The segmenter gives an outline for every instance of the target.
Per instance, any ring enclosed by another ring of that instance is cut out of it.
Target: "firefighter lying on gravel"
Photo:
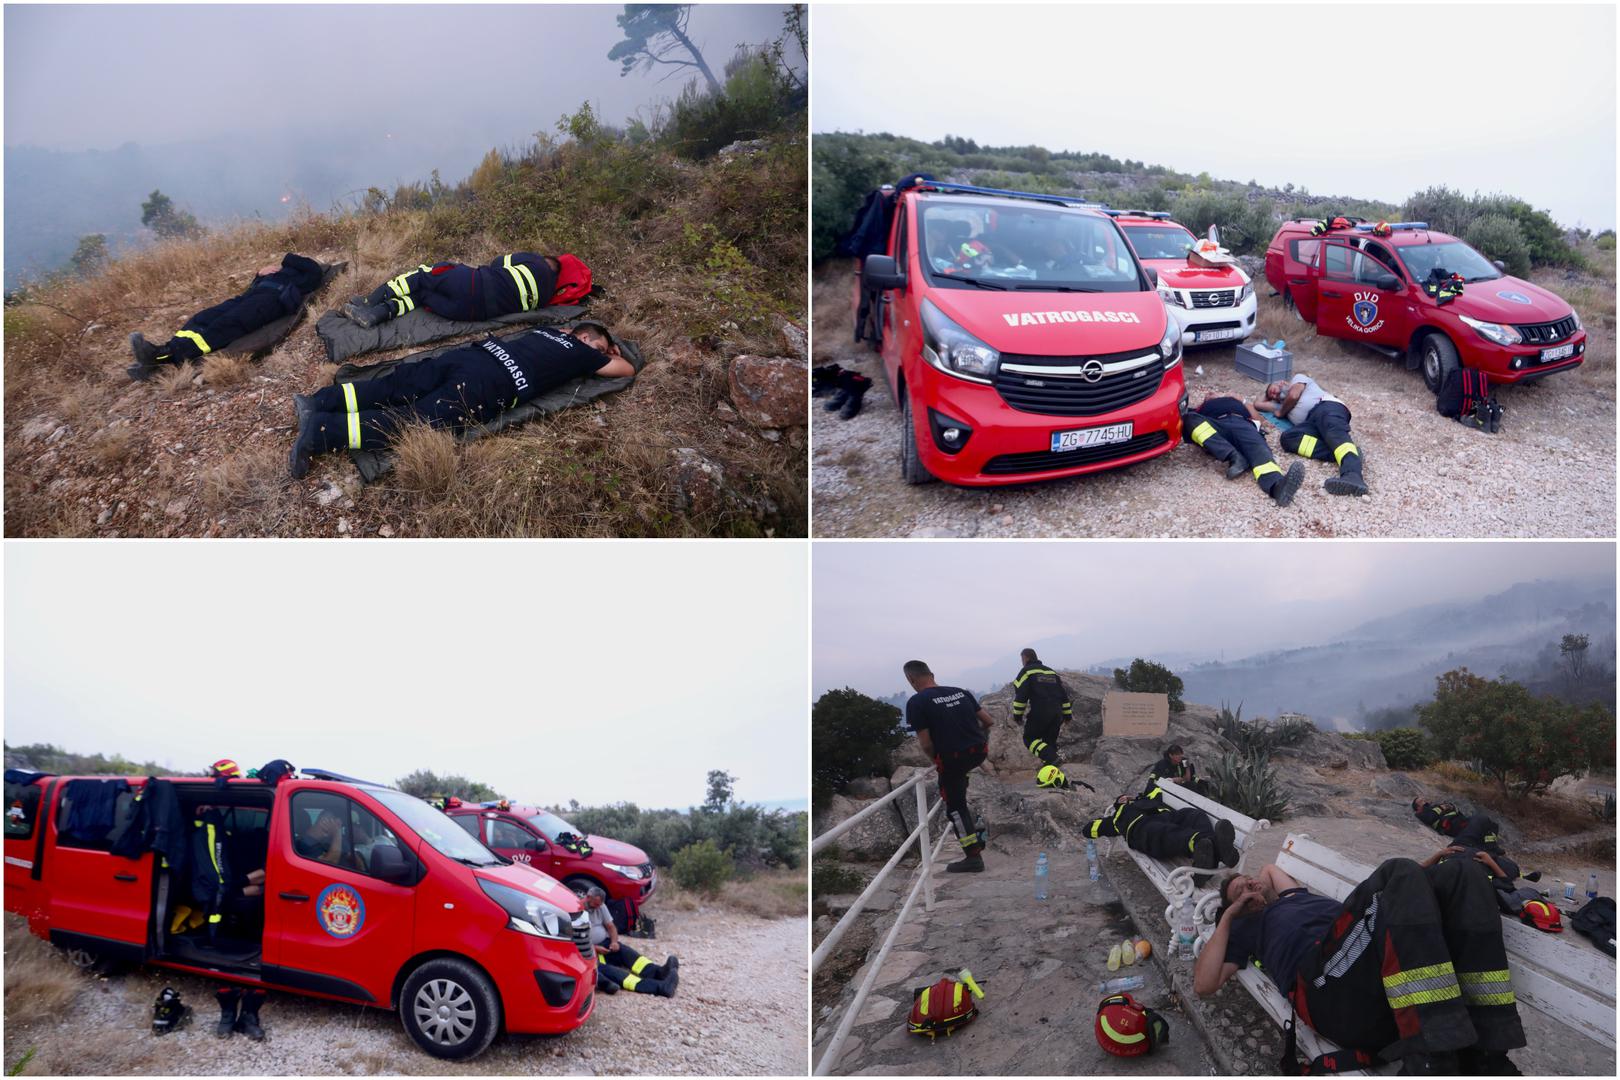
[[[1426,868],[1409,859],[1388,859],[1341,902],[1312,894],[1272,864],[1255,875],[1234,874],[1221,884],[1221,906],[1214,931],[1194,965],[1194,991],[1210,996],[1253,959],[1291,1001],[1299,1020],[1339,1045],[1402,1063],[1402,1074],[1517,1075],[1506,1051],[1527,1045],[1515,1003],[1494,892],[1483,868],[1470,860],[1450,860]]]
[[[926,662],[914,659],[903,664],[903,673],[915,693],[908,699],[905,712],[906,723],[917,736],[921,750],[933,760],[940,777],[940,788],[950,822],[966,857],[947,866],[947,872],[981,872],[984,868],[981,853],[986,844],[966,799],[970,772],[986,759],[992,719],[968,690],[938,685]]]
[[[605,326],[584,321],[565,331],[543,326],[506,342],[492,338],[462,346],[373,379],[325,387],[313,394],[293,397],[298,431],[289,455],[289,474],[296,479],[306,475],[313,455],[344,449],[376,449],[388,445],[403,425],[413,420],[457,431],[493,419],[496,415],[579,376],[626,377],[636,373]]]
[[[449,261],[422,266],[390,279],[364,298],[346,303],[342,313],[360,326],[369,328],[421,307],[451,321],[476,322],[559,304],[575,304],[591,293],[591,270],[574,255],[548,256],[519,252],[503,256],[477,267]]]
[[[1362,473],[1362,457],[1350,435],[1351,413],[1343,402],[1324,391],[1308,376],[1298,373],[1289,381],[1276,381],[1267,386],[1264,399],[1255,403],[1255,408],[1286,418],[1294,426],[1280,436],[1283,449],[1303,457],[1337,462],[1340,475],[1326,479],[1323,486],[1332,495],[1364,495],[1369,492]]]
[[[1072,716],[1072,700],[1067,688],[1055,671],[1041,663],[1033,649],[1027,648],[1021,651],[1022,667],[1013,681],[1015,695],[1012,711],[1014,719],[1023,719],[1023,743],[1041,762],[1037,776],[1038,787],[1068,789],[1070,783],[1061,768],[1057,745],[1061,728]]]
[[[1122,836],[1130,848],[1155,858],[1166,859],[1190,856],[1194,868],[1212,871],[1219,864],[1235,868],[1241,856],[1235,846],[1235,829],[1228,820],[1213,821],[1204,811],[1189,807],[1173,808],[1162,800],[1159,789],[1155,787],[1140,795],[1122,794],[1115,801],[1112,812],[1091,821],[1083,830],[1087,838]]]
[[[1304,477],[1303,465],[1294,462],[1285,474],[1273,459],[1261,427],[1262,422],[1258,414],[1242,399],[1231,396],[1210,396],[1197,409],[1182,413],[1183,431],[1187,440],[1203,448],[1205,452],[1228,465],[1227,478],[1233,479],[1247,471],[1251,471],[1261,490],[1281,508],[1290,505]]]
[[[614,921],[606,906],[606,892],[598,886],[591,886],[586,892],[586,905],[590,926],[590,938],[597,958],[600,989],[610,994],[621,988],[633,992],[669,997],[675,996],[678,985],[679,959],[671,954],[662,965],[655,964],[621,941]]]
[[[128,339],[136,362],[126,370],[132,379],[144,380],[164,366],[178,366],[197,359],[299,309],[304,297],[315,291],[322,283],[323,269],[317,261],[289,252],[280,263],[261,267],[245,292],[193,315],[162,347],[148,342],[140,332],[132,333]]]
[[[1209,794],[1206,782],[1196,777],[1196,769],[1192,762],[1186,759],[1184,749],[1178,744],[1171,744],[1165,750],[1163,756],[1149,769],[1149,779],[1150,785],[1163,780],[1167,780],[1189,790],[1205,795]]]

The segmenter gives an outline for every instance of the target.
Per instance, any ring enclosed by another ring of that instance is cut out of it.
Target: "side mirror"
[[[1492,260],[1492,265],[1500,271],[1505,271],[1505,263],[1500,260]]]
[[[400,849],[391,845],[379,844],[373,848],[370,861],[370,869],[373,874],[385,882],[398,885],[406,885],[413,884],[416,878],[416,868],[413,861],[406,856]]]
[[[1157,270],[1152,267],[1144,267],[1147,278],[1156,291],[1159,281],[1159,275]]]
[[[867,289],[883,291],[905,288],[907,283],[905,275],[900,272],[893,257],[884,255],[870,255],[864,261],[862,275],[863,284]]]
[[[1373,278],[1372,283],[1375,287],[1387,291],[1392,291],[1397,290],[1401,287],[1401,283],[1400,279],[1393,275],[1387,274],[1382,274]]]

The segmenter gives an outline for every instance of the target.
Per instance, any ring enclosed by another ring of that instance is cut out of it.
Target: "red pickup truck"
[[[533,866],[578,891],[592,885],[602,887],[611,900],[632,900],[638,905],[651,897],[658,884],[656,869],[647,854],[634,846],[603,837],[584,834],[562,818],[540,807],[516,805],[508,801],[468,804],[451,799],[445,811],[455,822],[490,849],[513,861]]]
[[[1266,252],[1266,278],[1288,306],[1323,335],[1362,343],[1419,369],[1429,390],[1438,394],[1449,373],[1461,365],[1484,372],[1492,383],[1531,382],[1582,364],[1587,336],[1574,309],[1557,294],[1509,275],[1465,242],[1417,222],[1387,224],[1340,218],[1327,222],[1303,218],[1283,223]]]
[[[129,777],[112,813],[114,825],[87,835],[73,823],[75,780],[103,783],[109,778],[40,777],[27,784],[6,782],[4,897],[6,910],[26,917],[31,931],[63,949],[77,963],[153,964],[231,982],[394,1010],[417,1045],[436,1058],[465,1059],[483,1052],[499,1032],[557,1034],[577,1029],[592,1013],[597,967],[581,902],[569,888],[533,868],[509,863],[480,844],[429,804],[394,789],[315,769],[273,786],[253,780],[164,779],[167,791],[153,791],[149,778]],[[235,872],[218,920],[188,932],[171,922],[180,904],[196,905],[191,879],[149,848],[124,855],[118,825],[128,825],[145,796],[177,806],[188,849],[206,820],[216,831],[204,849]],[[243,896],[239,875],[263,868],[263,895]]]

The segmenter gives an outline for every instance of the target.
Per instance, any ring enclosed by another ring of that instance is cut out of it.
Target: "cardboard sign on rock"
[[[1103,704],[1103,736],[1132,737],[1164,736],[1167,732],[1169,711],[1168,696],[1161,693],[1137,693],[1111,690],[1106,693]]]

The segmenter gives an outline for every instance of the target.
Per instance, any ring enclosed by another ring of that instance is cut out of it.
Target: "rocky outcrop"
[[[740,355],[732,361],[728,374],[730,396],[733,404],[744,420],[757,428],[774,429],[804,427],[808,422],[808,364],[804,357],[767,357]]]

